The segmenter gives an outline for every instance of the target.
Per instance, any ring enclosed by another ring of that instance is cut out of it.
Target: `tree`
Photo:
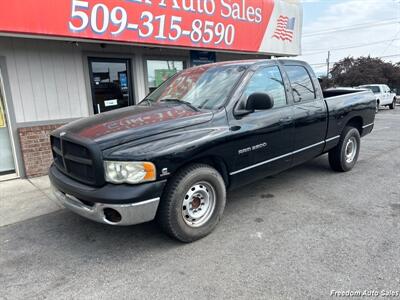
[[[330,73],[331,77],[327,83],[331,86],[341,86],[352,87],[367,84],[386,84],[392,88],[400,88],[400,63],[394,64],[387,62],[385,62],[379,58],[373,58],[369,56],[367,57],[358,57],[360,58],[347,57],[336,63],[334,65]]]
[[[323,90],[329,88],[333,86],[333,82],[330,77],[329,79],[327,76],[321,76],[317,79],[319,79],[319,84],[320,82],[321,87]]]

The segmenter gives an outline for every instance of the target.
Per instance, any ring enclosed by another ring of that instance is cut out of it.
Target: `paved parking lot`
[[[192,244],[181,244],[163,235],[153,223],[126,228],[109,227],[94,223],[63,210],[0,228],[0,299],[64,298],[90,298],[139,299],[159,297],[204,299],[208,298],[321,299],[330,298],[331,290],[400,290],[400,107],[395,111],[383,110],[378,115],[373,133],[362,140],[362,148],[358,164],[353,171],[344,174],[334,173],[330,169],[325,155],[304,165],[230,193],[224,217],[216,231],[204,239]]]

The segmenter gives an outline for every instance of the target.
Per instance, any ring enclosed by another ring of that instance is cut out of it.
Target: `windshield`
[[[207,66],[202,66],[182,71],[177,75],[169,79],[156,90],[145,98],[143,101],[148,103],[149,101],[154,102],[182,102],[199,109],[210,109],[212,110],[220,108],[225,102],[229,94],[239,79],[246,69],[244,65],[226,66],[221,66],[209,65]]]
[[[380,88],[377,86],[362,86],[362,88],[365,88],[370,90],[374,93],[380,93]]]

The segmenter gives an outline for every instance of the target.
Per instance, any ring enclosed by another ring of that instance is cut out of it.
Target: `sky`
[[[317,74],[322,75],[326,74],[327,70],[326,62],[329,49],[331,53],[331,65],[345,57],[350,56],[356,57],[363,56],[382,57],[384,61],[400,62],[400,0],[300,0],[303,4],[303,22],[302,55],[296,58],[306,61],[311,64]]]

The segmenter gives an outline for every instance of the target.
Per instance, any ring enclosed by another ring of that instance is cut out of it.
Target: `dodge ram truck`
[[[81,119],[59,128],[51,134],[51,144],[54,161],[48,173],[57,199],[63,206],[80,215],[95,221],[111,225],[132,225],[156,219],[166,233],[183,242],[192,242],[209,234],[217,225],[223,213],[226,201],[226,191],[286,170],[328,152],[330,167],[336,171],[343,172],[351,170],[356,163],[360,150],[360,138],[370,133],[374,125],[376,100],[371,90],[341,89],[322,91],[317,78],[308,64],[293,60],[250,60],[216,63],[187,69],[169,78],[157,89],[136,105]]]

